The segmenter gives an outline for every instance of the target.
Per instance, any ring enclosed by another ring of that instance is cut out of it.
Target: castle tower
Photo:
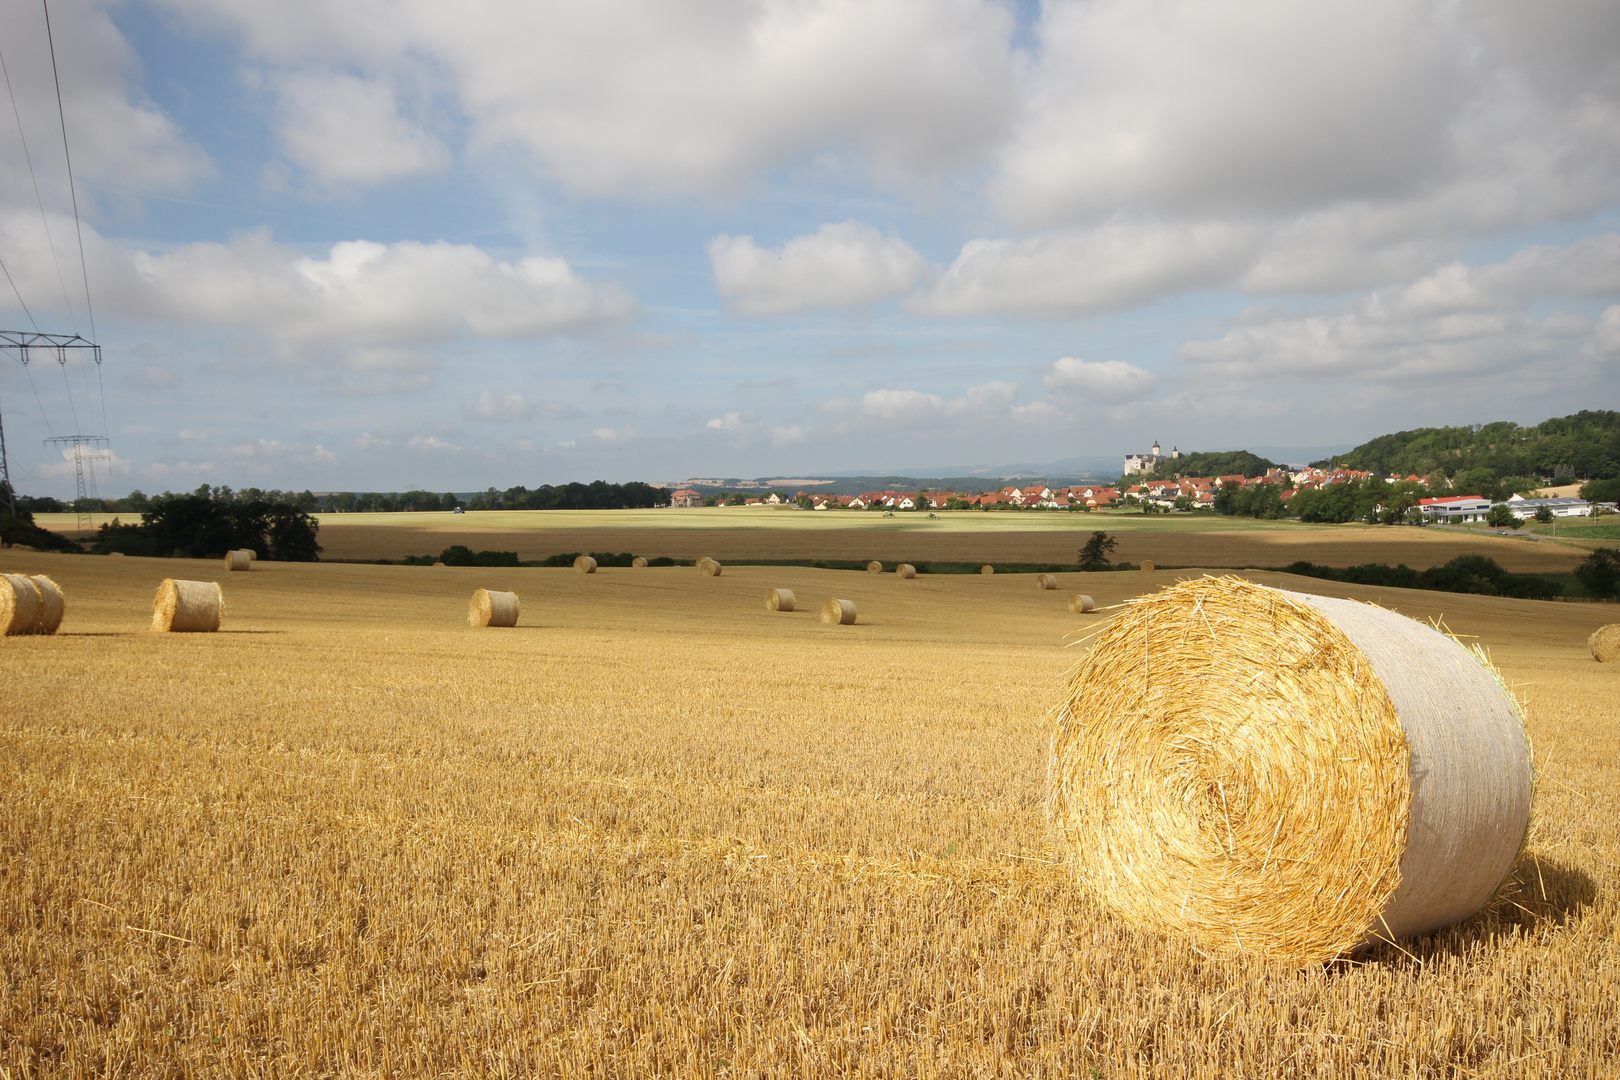
[[[1152,447],[1151,454],[1152,458],[1158,458],[1162,456],[1161,451],[1161,447],[1158,441],[1156,440]]]

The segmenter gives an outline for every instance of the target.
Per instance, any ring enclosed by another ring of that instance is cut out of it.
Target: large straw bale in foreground
[[[857,618],[856,606],[852,600],[832,598],[826,601],[822,610],[822,622],[831,625],[851,625],[855,623]]]
[[[34,581],[27,576],[18,574],[0,574],[0,636],[10,636],[34,633],[43,607],[40,591]]]
[[[883,571],[883,565],[881,561],[873,560],[868,562],[866,568],[867,572],[879,574]]]
[[[1056,590],[1058,583],[1056,575],[1050,574],[1038,574],[1036,577],[1036,585],[1039,590]]]
[[[1071,594],[1068,599],[1068,608],[1073,613],[1089,613],[1095,611],[1095,603],[1091,596],[1084,594]]]
[[[713,559],[708,557],[702,557],[696,560],[696,565],[700,572],[706,576],[720,576],[722,572],[722,565]]]
[[[44,635],[51,635],[56,633],[60,626],[65,613],[65,597],[60,588],[50,577],[43,575],[33,575],[30,579],[36,588],[40,598],[40,606],[33,633]]]
[[[1192,935],[1203,948],[1225,953],[1253,951],[1293,963],[1320,962],[1375,940],[1422,935],[1467,918],[1488,902],[1511,870],[1528,828],[1532,778],[1529,746],[1519,711],[1492,668],[1453,639],[1419,622],[1367,604],[1268,589],[1233,577],[1181,583],[1134,602],[1097,636],[1074,674],[1052,741],[1049,811],[1078,877],[1104,905],[1140,928]]]
[[[213,632],[219,629],[224,607],[221,588],[217,583],[170,579],[164,579],[154,597],[152,630],[166,632]]]
[[[519,596],[511,592],[492,591],[480,588],[473,595],[469,606],[468,619],[469,625],[476,627],[511,627],[516,625],[520,614]]]
[[[896,568],[896,573],[899,578],[904,579],[914,579],[916,576],[916,569],[912,564],[906,563],[901,563]]]
[[[585,555],[580,555],[573,561],[573,566],[576,571],[583,574],[594,574],[598,567],[597,560],[591,556]]]
[[[249,551],[240,549],[227,552],[224,558],[226,571],[247,571],[251,569],[252,561]]]
[[[765,604],[768,611],[793,612],[795,605],[795,598],[793,592],[787,589],[770,589],[767,594]]]
[[[1610,662],[1620,659],[1620,624],[1609,624],[1598,629],[1589,637],[1589,646],[1594,659],[1600,662]]]

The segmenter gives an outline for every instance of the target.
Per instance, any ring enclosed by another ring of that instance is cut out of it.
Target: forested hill
[[[1223,452],[1191,452],[1172,460],[1166,460],[1157,471],[1143,475],[1140,480],[1170,479],[1176,476],[1197,477],[1215,477],[1225,475],[1261,476],[1276,463],[1247,451],[1227,451]]]
[[[1317,465],[1341,465],[1382,474],[1426,475],[1437,471],[1450,476],[1486,469],[1499,478],[1513,477],[1578,480],[1605,479],[1620,476],[1620,411],[1595,410],[1547,420],[1530,428],[1506,421],[1479,425],[1418,429],[1381,436]]]

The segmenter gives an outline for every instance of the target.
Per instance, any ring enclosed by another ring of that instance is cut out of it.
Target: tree
[[[1117,545],[1117,539],[1108,536],[1105,531],[1095,531],[1087,542],[1079,549],[1079,570],[1084,571],[1099,571],[1113,569],[1109,559]]]
[[[1493,505],[1487,513],[1485,520],[1488,525],[1498,528],[1508,527],[1516,529],[1522,526],[1522,522],[1505,503],[1498,503]]]
[[[1574,574],[1589,594],[1595,597],[1612,597],[1620,595],[1620,549],[1601,548],[1593,551],[1574,570]]]
[[[1541,505],[1536,511],[1534,518],[1539,523],[1552,523],[1555,519],[1552,510],[1547,505]]]

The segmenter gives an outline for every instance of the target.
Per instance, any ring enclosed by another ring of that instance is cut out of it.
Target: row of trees
[[[500,491],[490,488],[467,501],[466,509],[477,510],[643,509],[669,505],[668,489],[636,481],[620,484],[598,480],[587,484],[572,482],[561,486],[543,485],[533,490],[519,486]]]
[[[321,548],[317,540],[319,525],[315,518],[292,503],[222,498],[195,494],[152,498],[139,523],[125,523],[117,519],[100,527],[92,547],[95,552],[164,557],[213,558],[235,549],[252,549],[262,558],[280,561],[317,561]]]
[[[1517,489],[1493,492],[1478,490],[1488,478],[1499,483],[1519,481],[1535,485],[1563,479],[1607,479],[1620,476],[1620,412],[1609,410],[1585,410],[1568,416],[1549,419],[1530,428],[1506,421],[1480,425],[1418,429],[1381,436],[1317,465],[1341,465],[1386,474],[1417,475],[1442,474],[1482,497],[1498,498]]]

